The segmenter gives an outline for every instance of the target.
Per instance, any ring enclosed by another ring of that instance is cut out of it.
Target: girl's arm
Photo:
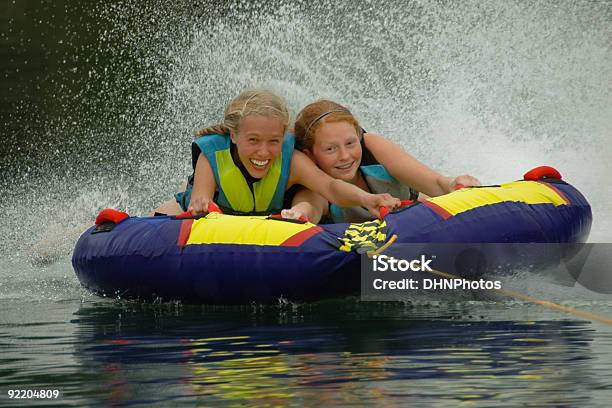
[[[443,176],[416,159],[409,154],[401,147],[380,135],[369,133],[364,134],[364,143],[379,163],[385,167],[392,176],[402,183],[410,186],[427,195],[432,197],[446,194],[453,191],[456,185],[472,186],[476,186],[480,185],[480,181],[474,177],[469,175],[463,175],[455,178]]]
[[[379,207],[385,206],[391,209],[395,208],[400,204],[399,199],[395,198],[388,194],[374,194],[368,193],[356,186],[331,177],[318,168],[305,154],[299,151],[294,151],[291,164],[291,171],[288,186],[295,184],[300,184],[321,195],[326,199],[342,207],[352,207],[361,206],[367,208],[371,213],[377,217],[379,216]]]
[[[213,199],[216,187],[216,182],[211,165],[205,156],[200,152],[197,162],[194,174],[193,187],[188,210],[194,214],[204,214],[208,212],[208,204],[214,201]]]
[[[327,214],[328,201],[320,195],[307,188],[300,188],[293,198],[291,209],[286,209],[281,212],[282,216],[286,218],[294,218],[296,219],[303,215],[308,218],[309,221],[316,224],[320,221],[323,215]]]

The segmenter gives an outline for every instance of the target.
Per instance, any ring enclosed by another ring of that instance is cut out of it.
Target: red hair
[[[361,128],[357,120],[347,108],[335,102],[328,100],[319,100],[308,105],[303,108],[298,115],[295,124],[294,130],[296,142],[296,148],[300,150],[311,149],[314,144],[316,131],[323,123],[347,122],[353,126],[360,137],[361,135]]]

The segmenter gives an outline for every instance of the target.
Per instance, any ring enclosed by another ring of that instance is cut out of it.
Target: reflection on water
[[[494,321],[483,316],[464,321],[462,308],[425,306],[408,308],[337,305],[299,308],[289,311],[290,320],[279,310],[218,309],[208,310],[170,306],[154,308],[126,304],[105,306],[98,305],[81,307],[76,316],[76,357],[85,370],[99,374],[99,382],[89,385],[109,403],[120,404],[131,402],[196,401],[205,405],[308,405],[343,406],[348,404],[390,406],[439,400],[454,404],[473,401],[487,401],[488,405],[520,404],[547,405],[571,405],[598,402],[592,390],[612,386],[601,373],[593,371],[591,345],[595,337],[592,323],[579,321]],[[471,311],[486,314],[499,306],[473,303]]]
[[[361,303],[349,299],[324,303],[281,307],[191,307],[174,304],[157,305],[129,302],[79,300],[63,301],[2,302],[0,318],[0,391],[15,387],[43,387],[61,390],[63,399],[50,402],[61,406],[114,405],[240,405],[257,406],[316,405],[333,406],[362,405],[391,406],[447,404],[562,406],[607,406],[607,394],[612,387],[612,364],[609,357],[612,346],[612,330],[600,324],[570,319],[528,305],[475,302],[439,303],[432,301],[412,305]]]

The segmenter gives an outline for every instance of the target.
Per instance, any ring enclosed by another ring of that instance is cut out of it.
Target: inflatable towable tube
[[[577,243],[586,241],[592,221],[591,209],[587,201],[575,188],[561,180],[558,173],[539,168],[525,174],[525,179],[496,186],[466,188],[391,212],[382,219],[359,224],[314,225],[310,223],[269,217],[233,216],[214,212],[204,216],[183,218],[170,216],[146,217],[130,217],[114,210],[105,210],[98,216],[97,223],[80,237],[73,254],[72,264],[82,285],[95,292],[111,296],[180,300],[190,303],[224,304],[275,303],[282,297],[294,301],[313,300],[359,294],[360,253],[383,246],[393,236],[397,236],[394,245],[405,243]],[[515,254],[508,254],[508,263]]]

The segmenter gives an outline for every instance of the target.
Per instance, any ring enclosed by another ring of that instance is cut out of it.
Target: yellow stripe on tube
[[[253,216],[235,216],[216,213],[211,213],[205,217],[194,221],[187,244],[233,244],[256,245],[279,245],[295,235],[314,226],[310,223],[304,224],[271,220],[264,216],[259,217]]]
[[[566,199],[551,187],[544,183],[533,181],[518,181],[514,182],[506,183],[498,187],[472,188],[465,188],[446,195],[432,198],[428,200],[447,211],[452,215],[454,215],[483,206],[504,202],[523,202],[527,204],[543,204],[548,203],[556,206],[563,205],[567,205]]]

